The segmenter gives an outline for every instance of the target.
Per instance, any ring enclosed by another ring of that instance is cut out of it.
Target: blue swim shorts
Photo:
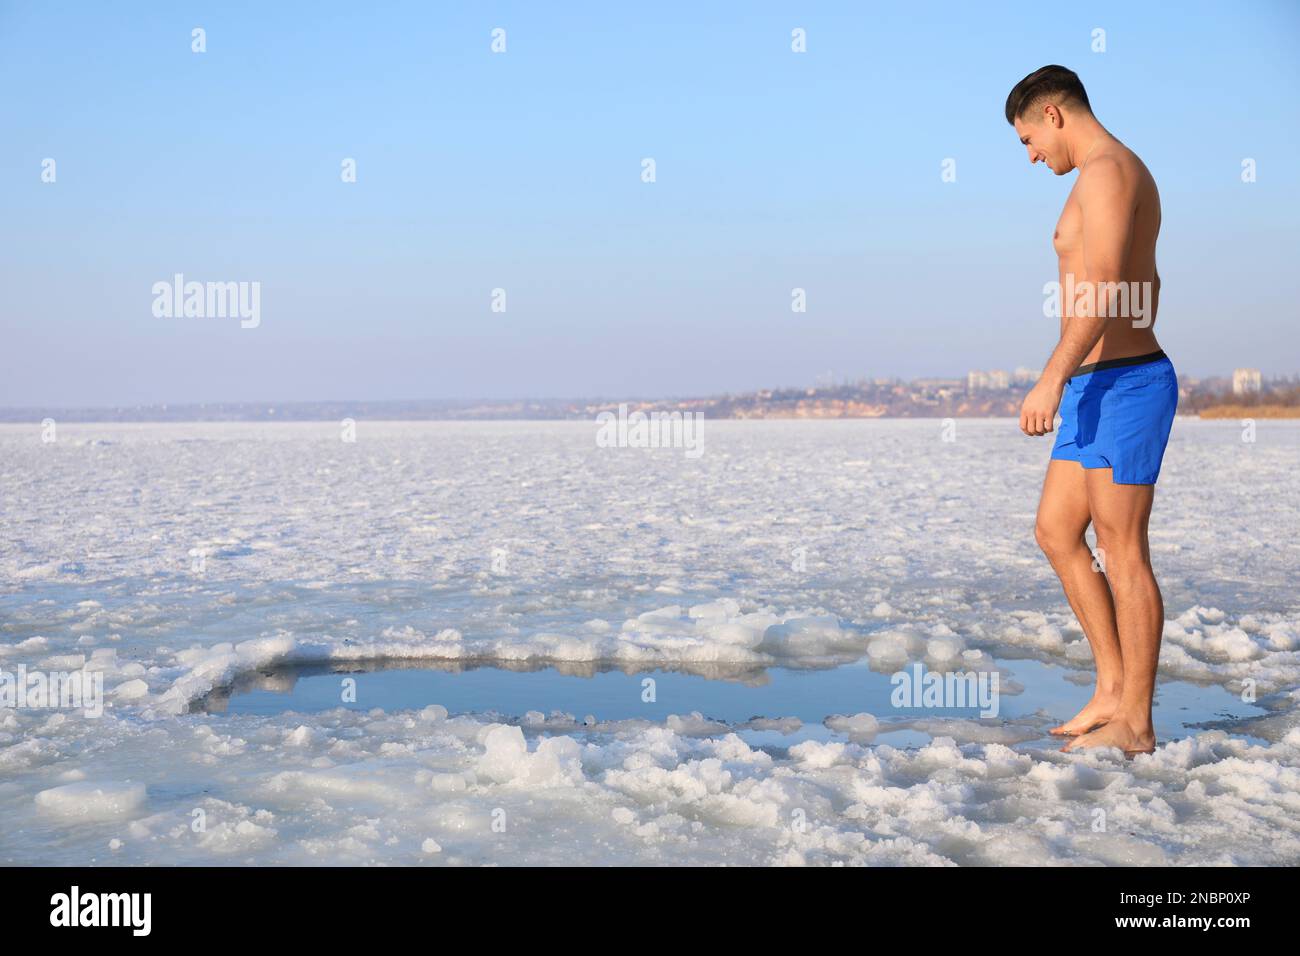
[[[1173,365],[1162,350],[1146,355],[1107,360],[1083,366],[1066,382],[1059,409],[1061,420],[1051,458],[1080,462],[1084,468],[1111,468],[1114,484],[1152,484],[1156,482],[1178,403],[1178,383]]]

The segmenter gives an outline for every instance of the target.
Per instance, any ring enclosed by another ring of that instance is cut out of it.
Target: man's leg
[[[1155,737],[1152,722],[1152,706],[1160,643],[1164,624],[1164,604],[1150,565],[1147,531],[1155,485],[1114,484],[1111,469],[1091,469],[1086,471],[1088,498],[1107,577],[1113,597],[1123,660],[1123,684],[1119,704],[1108,724],[1069,743],[1065,749],[1096,746],[1115,746],[1129,753],[1154,751]]]
[[[1074,718],[1049,731],[1058,735],[1083,734],[1110,719],[1119,703],[1123,679],[1123,666],[1111,592],[1104,576],[1093,568],[1093,557],[1083,537],[1091,517],[1084,469],[1078,462],[1053,459],[1049,463],[1038,511],[1035,530],[1036,539],[1061,580],[1065,594],[1090,644],[1096,664],[1097,681],[1092,698]]]

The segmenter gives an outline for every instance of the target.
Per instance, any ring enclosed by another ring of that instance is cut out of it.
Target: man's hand
[[[1041,379],[1030,391],[1023,402],[1020,418],[1020,428],[1026,435],[1041,436],[1053,431],[1056,413],[1062,397],[1063,385],[1054,384],[1045,379]]]

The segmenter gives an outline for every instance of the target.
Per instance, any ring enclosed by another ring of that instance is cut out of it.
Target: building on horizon
[[[967,376],[967,392],[992,391],[1002,391],[1009,389],[1010,377],[1005,370],[993,370],[989,371],[971,370]]]
[[[1249,368],[1238,368],[1233,371],[1232,386],[1233,394],[1237,396],[1260,393],[1262,385],[1262,377],[1259,369]]]

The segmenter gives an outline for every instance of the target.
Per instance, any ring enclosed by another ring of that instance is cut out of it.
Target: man
[[[1150,566],[1147,531],[1154,489],[1177,404],[1178,381],[1152,330],[1160,288],[1154,253],[1162,215],[1155,181],[1140,159],[1097,122],[1078,76],[1062,66],[1046,66],[1021,80],[1007,97],[1006,117],[1025,146],[1031,163],[1044,162],[1058,177],[1080,170],[1055,229],[1060,277],[1060,338],[1039,380],[1023,402],[1019,426],[1029,436],[1052,433],[1058,408],[1062,419],[1044,481],[1035,532],[1089,641],[1096,663],[1096,685],[1090,700],[1075,717],[1050,731],[1073,738],[1062,750],[1099,746],[1118,747],[1130,755],[1155,749],[1151,712],[1164,613],[1162,598]],[[1097,535],[1096,565],[1083,536],[1090,522]]]

